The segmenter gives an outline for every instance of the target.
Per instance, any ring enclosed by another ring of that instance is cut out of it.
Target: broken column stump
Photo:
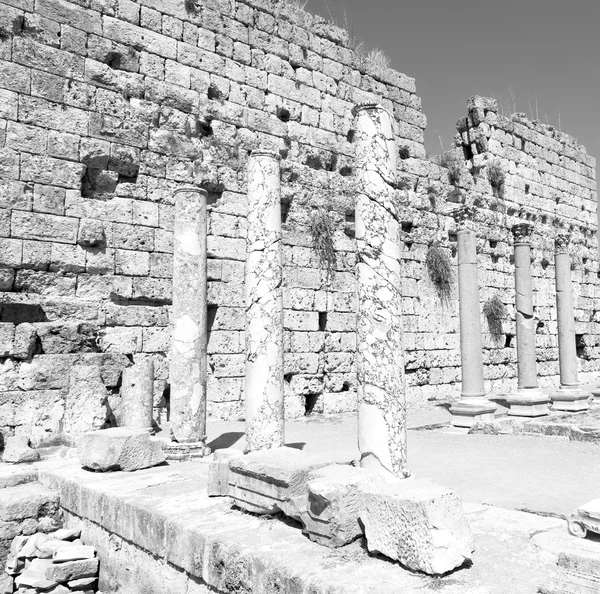
[[[299,521],[301,509],[306,507],[308,475],[311,471],[331,464],[331,460],[321,456],[308,454],[294,448],[282,447],[254,452],[243,456],[231,459],[229,467],[229,495],[233,504],[246,511],[263,515],[282,513]]]
[[[143,429],[150,433],[153,433],[153,408],[154,386],[154,365],[152,359],[146,359],[138,362],[123,370],[122,383],[121,413],[120,426]]]
[[[440,575],[459,567],[471,559],[474,548],[473,537],[463,512],[461,501],[450,489],[427,480],[411,480],[391,483],[375,482],[360,485],[361,508],[360,519],[364,526],[367,547],[370,552],[379,553],[397,561],[412,570],[434,575]]]
[[[78,443],[78,452],[81,465],[85,468],[96,471],[104,471],[115,470],[132,471],[155,466],[164,462],[166,458],[160,443],[150,439],[148,432],[142,429],[136,429],[117,427],[83,434]]]

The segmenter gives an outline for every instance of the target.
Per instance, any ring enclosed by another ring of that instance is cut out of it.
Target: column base
[[[485,398],[463,398],[450,406],[449,412],[452,414],[451,425],[457,427],[471,428],[477,422],[485,422],[494,420],[495,414],[497,407]]]
[[[204,441],[199,442],[181,443],[170,441],[172,442],[164,442],[163,446],[163,450],[168,461],[174,461],[183,462],[203,458],[211,454],[211,450],[206,445]]]
[[[536,388],[520,388],[514,393],[509,395],[506,400],[509,405],[508,416],[534,417],[545,416],[549,414],[549,409],[550,397]]]
[[[578,412],[590,409],[590,393],[576,387],[561,387],[557,391],[551,394],[552,404],[552,410],[557,411]]]

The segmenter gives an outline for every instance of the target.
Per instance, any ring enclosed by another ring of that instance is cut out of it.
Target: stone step
[[[4,463],[0,463],[0,489],[8,488],[22,484],[37,481],[38,473],[37,465],[13,465]]]
[[[58,510],[59,497],[56,493],[37,482],[31,482],[5,488],[0,491],[0,522],[7,522],[22,521],[29,518],[36,518],[40,515],[48,515]]]

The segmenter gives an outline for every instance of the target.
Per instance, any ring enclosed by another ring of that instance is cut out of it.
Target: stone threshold
[[[475,537],[476,549],[473,565],[436,578],[411,572],[380,556],[370,556],[360,541],[339,549],[328,549],[308,540],[294,523],[276,518],[257,517],[232,508],[227,498],[209,498],[206,494],[208,467],[206,461],[177,463],[134,472],[95,473],[81,469],[76,455],[68,454],[66,458],[55,458],[37,464],[38,479],[43,485],[57,491],[69,525],[83,527],[83,542],[97,546],[100,559],[100,588],[105,592],[121,591],[131,594],[203,594],[210,592],[227,592],[311,594],[395,594],[407,592],[437,592],[442,586],[447,594],[462,594],[514,592],[535,593],[544,576],[556,563],[556,556],[541,553],[531,542],[531,537],[542,532],[567,528],[563,520],[475,504],[464,504]],[[116,540],[119,549],[128,547],[127,562],[117,564]],[[516,564],[498,563],[508,555],[530,561]]]

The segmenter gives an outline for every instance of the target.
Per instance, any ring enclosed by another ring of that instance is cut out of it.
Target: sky
[[[557,127],[575,137],[600,162],[600,0],[308,0],[305,9],[311,13],[334,19],[338,25],[346,27],[353,36],[363,40],[367,48],[378,47],[388,55],[391,67],[416,79],[417,93],[422,99],[423,110],[428,119],[425,141],[427,152],[434,154],[441,152],[439,134],[446,150],[451,146],[456,121],[466,114],[466,100],[473,95],[494,96],[502,102],[507,113],[525,112],[529,118],[536,115],[536,98],[538,119]]]

